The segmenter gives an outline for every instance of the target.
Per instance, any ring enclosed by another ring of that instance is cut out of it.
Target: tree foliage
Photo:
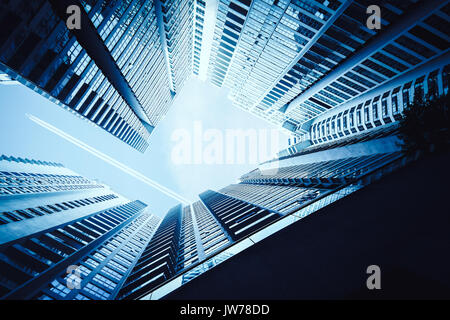
[[[400,133],[399,135],[403,142],[402,145],[403,151],[408,154],[412,154],[420,151],[424,153],[437,152],[444,152],[450,150],[450,131],[449,94],[438,97],[430,97],[425,100],[416,98],[412,104],[405,108],[402,118],[399,122],[400,124]]]

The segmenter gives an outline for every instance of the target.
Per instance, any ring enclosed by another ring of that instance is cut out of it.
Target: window
[[[362,121],[361,116],[361,111],[359,110],[358,109],[356,113],[357,121],[357,125],[360,125],[362,123],[361,119]]]
[[[89,298],[82,294],[77,294],[74,299],[75,300],[90,300]]]
[[[106,300],[109,296],[110,294],[104,290],[91,283],[89,283],[82,289],[85,291],[103,300]]]
[[[423,77],[419,79],[418,79],[415,84],[414,89],[414,99],[417,99],[422,100],[424,96],[424,88]]]
[[[447,65],[443,70],[442,75],[443,93],[446,94],[448,93],[448,91],[449,85],[448,87],[449,81],[449,67],[450,65]]]
[[[376,120],[378,119],[378,101],[374,102],[372,105],[373,119]]]
[[[95,281],[100,284],[106,288],[113,290],[116,286],[117,284],[114,282],[103,276],[99,274],[98,274],[92,279]]]
[[[247,10],[231,2],[229,7],[234,10],[238,12],[244,16],[248,15],[247,14]]]
[[[124,266],[117,262],[113,260],[111,260],[108,264],[108,266],[113,267],[120,271],[125,272],[123,273],[127,272],[128,269]]]
[[[244,19],[241,18],[231,12],[228,12],[227,14],[227,18],[229,18],[233,20],[241,25],[245,24],[244,23]]]
[[[93,254],[93,258],[94,257],[100,261],[100,262],[104,260],[106,257],[98,252],[96,252]]]
[[[366,105],[364,108],[364,115],[365,123],[368,123],[370,121],[369,112],[369,105]]]
[[[123,275],[116,271],[106,266],[102,269],[102,273],[106,274],[113,278],[117,280],[121,280],[123,276]]]
[[[65,297],[70,291],[70,289],[60,283],[56,280],[54,280],[50,285],[50,291],[62,297]]]
[[[428,90],[427,95],[432,99],[438,95],[438,89],[437,76],[438,70],[436,70],[429,75],[428,80]]]
[[[88,274],[92,271],[90,269],[83,265],[80,265],[78,268],[78,272],[79,270],[81,274],[85,276],[90,275]]]
[[[387,99],[385,98],[383,98],[381,103],[382,107],[382,113],[383,117],[387,117],[388,115],[388,108]]]
[[[84,262],[89,265],[93,267],[95,269],[99,264],[98,262],[90,258],[87,258]]]
[[[112,252],[111,250],[105,247],[102,247],[99,251],[106,255],[107,256],[109,256]]]
[[[410,100],[409,89],[404,89],[403,92],[403,107],[405,108],[410,104]]]
[[[15,222],[23,220],[19,217],[18,217],[15,215],[9,212],[4,212],[0,215],[2,215],[10,220]]]
[[[399,109],[398,106],[398,99],[396,94],[395,94],[393,95],[392,96],[391,100],[392,106],[392,110],[393,114],[397,114]]]

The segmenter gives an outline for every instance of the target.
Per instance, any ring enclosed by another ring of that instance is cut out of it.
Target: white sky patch
[[[184,204],[189,204],[190,201],[180,195],[169,189],[163,186],[137,171],[127,166],[105,154],[79,140],[59,129],[36,117],[30,114],[26,114],[28,118],[42,127],[54,133],[60,137],[77,146],[113,166],[148,185],[151,187],[156,189],[162,193]]]

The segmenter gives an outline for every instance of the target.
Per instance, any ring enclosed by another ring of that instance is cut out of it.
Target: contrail
[[[170,197],[184,204],[189,204],[190,201],[167,188],[154,181],[137,171],[127,166],[90,146],[66,133],[59,129],[36,117],[30,114],[26,114],[27,117],[34,122],[48,130],[56,134],[62,138],[70,142],[95,156],[112,165],[126,173],[141,181],[165,194]]]

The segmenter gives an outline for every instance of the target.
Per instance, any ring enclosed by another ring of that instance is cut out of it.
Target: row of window
[[[176,258],[173,253],[178,252],[179,248],[180,233],[182,221],[181,204],[171,209],[166,215],[156,231],[140,256],[126,280],[119,293],[118,298],[133,297],[143,290],[150,290],[163,281],[176,273]]]
[[[248,8],[251,2],[239,0],[234,2],[230,2],[228,6],[224,5],[221,1],[219,4],[219,12],[216,18],[224,24],[221,31],[218,30],[219,24],[217,25],[214,38],[215,42],[213,46],[212,58],[214,55],[214,63],[213,70],[211,77],[211,81],[219,86],[221,86],[228,69],[235,49],[241,33],[245,18],[248,12]],[[220,37],[216,34],[220,32]]]
[[[53,192],[84,189],[103,188],[104,186],[100,184],[95,184],[86,178],[79,176],[34,173],[16,172],[12,172],[0,171],[0,195],[24,194],[29,193],[34,193]]]
[[[220,190],[220,192],[238,199],[249,202],[280,213],[284,215],[290,213],[294,207],[298,207],[322,194],[324,190],[313,188],[306,188],[282,186],[247,184],[235,184]]]
[[[280,214],[268,210],[221,193],[211,191],[207,191],[199,196],[209,210],[220,222],[227,232],[230,237],[234,240],[242,239],[254,231],[269,223],[274,221],[280,217]]]
[[[448,31],[444,32],[444,38],[439,34],[441,17],[436,12],[423,21],[419,22],[406,33],[390,41],[381,49],[373,53],[360,63],[345,72],[323,89],[314,94],[301,104],[291,107],[288,117],[300,121],[306,121],[361,94],[390,79],[413,68],[420,63],[441,53],[448,47],[448,42],[445,37],[448,37]],[[314,83],[309,83],[296,93],[296,96],[300,96],[304,90]],[[316,83],[319,78],[326,75],[327,70],[312,82]],[[291,103],[291,99],[282,103]],[[331,29],[335,28],[337,21]],[[311,70],[308,66],[305,70]]]
[[[355,157],[344,158],[333,160],[322,161],[296,165],[287,167],[278,168],[277,172],[275,173],[256,170],[246,175],[242,179],[242,183],[266,184],[291,185],[289,184],[312,186],[329,186],[336,183],[340,184],[345,183],[352,179],[359,178],[363,173],[389,162],[392,158],[397,157],[397,153],[387,153],[383,154],[378,154]]]
[[[380,95],[370,98],[356,106],[352,106],[339,113],[314,123],[311,128],[311,139],[314,144],[321,143],[337,139],[387,124],[396,121],[400,119],[400,113],[406,108],[408,104],[412,103],[414,98],[431,99],[439,95],[448,93],[449,71],[449,66],[445,66],[440,70],[435,70],[430,72],[426,75],[418,78],[414,81],[407,82],[401,86],[396,87]]]
[[[146,242],[140,242],[139,239],[148,239],[156,226],[158,219],[148,214],[143,214],[102,245],[102,246],[84,259],[77,269],[78,274],[75,278],[73,274],[67,274],[49,284],[49,287],[36,296],[36,299],[63,299],[86,300],[95,299],[104,300],[110,298],[111,294],[115,289],[124,276],[128,269],[130,261],[125,263],[122,255],[129,255],[129,251],[137,255]],[[68,289],[66,285],[68,280],[74,284],[78,284],[81,288],[73,291]],[[63,290],[55,290],[56,286],[61,288],[60,283],[64,283]],[[57,295],[51,298],[46,290],[48,290]],[[131,256],[134,261],[135,256]],[[81,279],[77,277],[81,275]],[[71,296],[68,295],[72,292]]]
[[[200,201],[193,204],[194,212],[196,219],[196,221],[199,231],[205,256],[207,256],[217,250],[230,243],[224,232],[218,223],[207,209]]]
[[[35,165],[50,166],[63,168],[64,167],[62,164],[58,163],[45,161],[30,159],[18,157],[13,157],[11,156],[9,157],[5,155],[0,155],[0,161],[7,161],[19,163],[30,164]]]
[[[101,212],[89,217],[33,237],[24,238],[18,243],[1,248],[0,253],[0,259],[2,262],[2,268],[0,268],[0,278],[7,278],[13,283],[5,288],[0,282],[0,296],[19,286],[29,280],[34,276],[46,271],[49,267],[85,247],[104,234],[113,229],[145,207],[143,203],[136,201]]]
[[[27,219],[29,219],[48,214],[51,214],[80,207],[88,206],[97,203],[107,201],[118,198],[119,197],[113,194],[98,196],[94,197],[76,200],[57,203],[50,205],[44,205],[34,208],[30,208],[18,210],[11,212],[4,212],[0,213],[0,225],[2,225]]]

